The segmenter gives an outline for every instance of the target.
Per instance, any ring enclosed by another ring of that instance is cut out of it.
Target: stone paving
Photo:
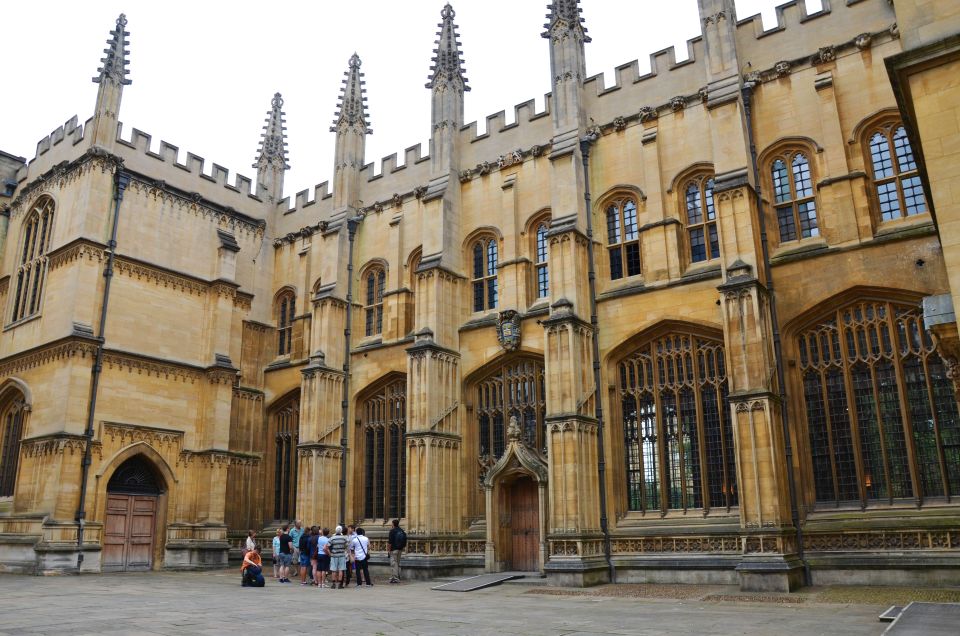
[[[577,636],[592,634],[639,635],[645,634],[856,635],[879,635],[887,627],[876,619],[883,606],[859,604],[706,601],[687,598],[665,598],[531,593],[546,590],[513,583],[468,593],[438,592],[430,589],[436,582],[407,582],[400,585],[379,584],[367,589],[323,590],[268,580],[266,589],[240,588],[237,570],[197,573],[158,573],[41,577],[0,575],[0,634],[197,634],[253,633],[269,635],[340,632],[351,635],[554,634]],[[737,588],[721,588],[733,596]]]

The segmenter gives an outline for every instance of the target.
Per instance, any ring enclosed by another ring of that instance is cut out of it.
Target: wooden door
[[[149,496],[108,493],[102,562],[102,571],[126,571],[149,570],[152,565],[153,542],[155,531],[155,524],[157,497]]]
[[[529,478],[521,478],[514,482],[510,488],[511,492],[511,505],[512,569],[519,571],[534,571],[539,570],[539,501],[537,484]]]

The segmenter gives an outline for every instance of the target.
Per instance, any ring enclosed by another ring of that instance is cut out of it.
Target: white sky
[[[366,162],[376,162],[389,155],[420,142],[425,156],[430,124],[429,92],[425,87],[443,0],[356,0],[352,2],[233,1],[36,0],[8,4],[3,10],[2,39],[6,58],[0,136],[0,150],[31,159],[38,141],[76,113],[81,123],[91,116],[98,86],[92,83],[106,40],[119,12],[127,13],[132,85],[125,87],[121,112],[125,139],[133,126],[153,136],[152,149],[157,151],[161,139],[178,146],[182,163],[188,150],[206,159],[205,172],[213,161],[231,170],[251,177],[264,118],[273,94],[279,90],[284,96],[291,167],[284,184],[287,196],[332,178],[334,135],[329,131],[348,58],[355,50],[363,61],[373,135],[367,137]],[[504,109],[511,122],[514,104],[535,98],[538,112],[550,87],[548,44],[541,36],[548,0],[453,0],[471,92],[466,95],[466,122],[477,120],[482,131],[486,116]],[[642,72],[649,67],[649,53],[674,44],[679,58],[686,58],[686,40],[700,33],[695,0],[582,0],[583,12],[592,41],[586,48],[588,74],[605,72],[610,86],[614,67],[638,58]],[[774,0],[736,0],[738,19],[762,12],[767,27],[775,25]],[[819,9],[819,0],[807,0],[809,12]]]

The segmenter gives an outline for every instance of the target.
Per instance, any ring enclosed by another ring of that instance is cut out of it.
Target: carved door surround
[[[536,450],[529,446],[515,416],[511,418],[507,429],[508,443],[503,455],[487,473],[483,481],[486,498],[486,519],[487,537],[485,555],[485,568],[487,572],[498,572],[510,570],[526,570],[543,572],[546,556],[547,482],[548,472],[546,459]]]

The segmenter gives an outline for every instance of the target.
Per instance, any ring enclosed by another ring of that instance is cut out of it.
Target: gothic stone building
[[[363,155],[369,126],[359,57],[350,58],[333,129],[336,133],[334,182],[282,199],[286,157],[282,98],[273,99],[252,181],[162,142],[154,153],[148,134],[120,127],[121,96],[127,80],[126,20],[121,16],[109,38],[93,116],[81,125],[75,117],[39,142],[35,159],[0,156],[4,184],[0,278],[0,567],[8,572],[100,571],[223,565],[248,528],[266,529],[286,520],[363,522],[381,560],[389,518],[400,517],[409,533],[407,575],[507,570],[539,570],[558,582],[585,586],[602,580],[739,582],[745,589],[789,589],[811,582],[960,583],[960,421],[956,391],[960,340],[953,311],[960,299],[960,6],[950,0],[826,0],[815,14],[799,0],[777,8],[778,27],[764,31],[758,17],[737,21],[733,0],[698,0],[702,34],[689,42],[689,60],[677,62],[672,48],[653,54],[647,75],[633,61],[616,68],[612,87],[584,74],[587,31],[578,0],[550,3],[544,32],[553,82],[544,113],[522,102],[511,125],[500,112],[487,118],[486,135],[462,120],[466,84],[452,7],[444,7],[428,87],[433,98],[429,156],[417,145],[375,167]]]

